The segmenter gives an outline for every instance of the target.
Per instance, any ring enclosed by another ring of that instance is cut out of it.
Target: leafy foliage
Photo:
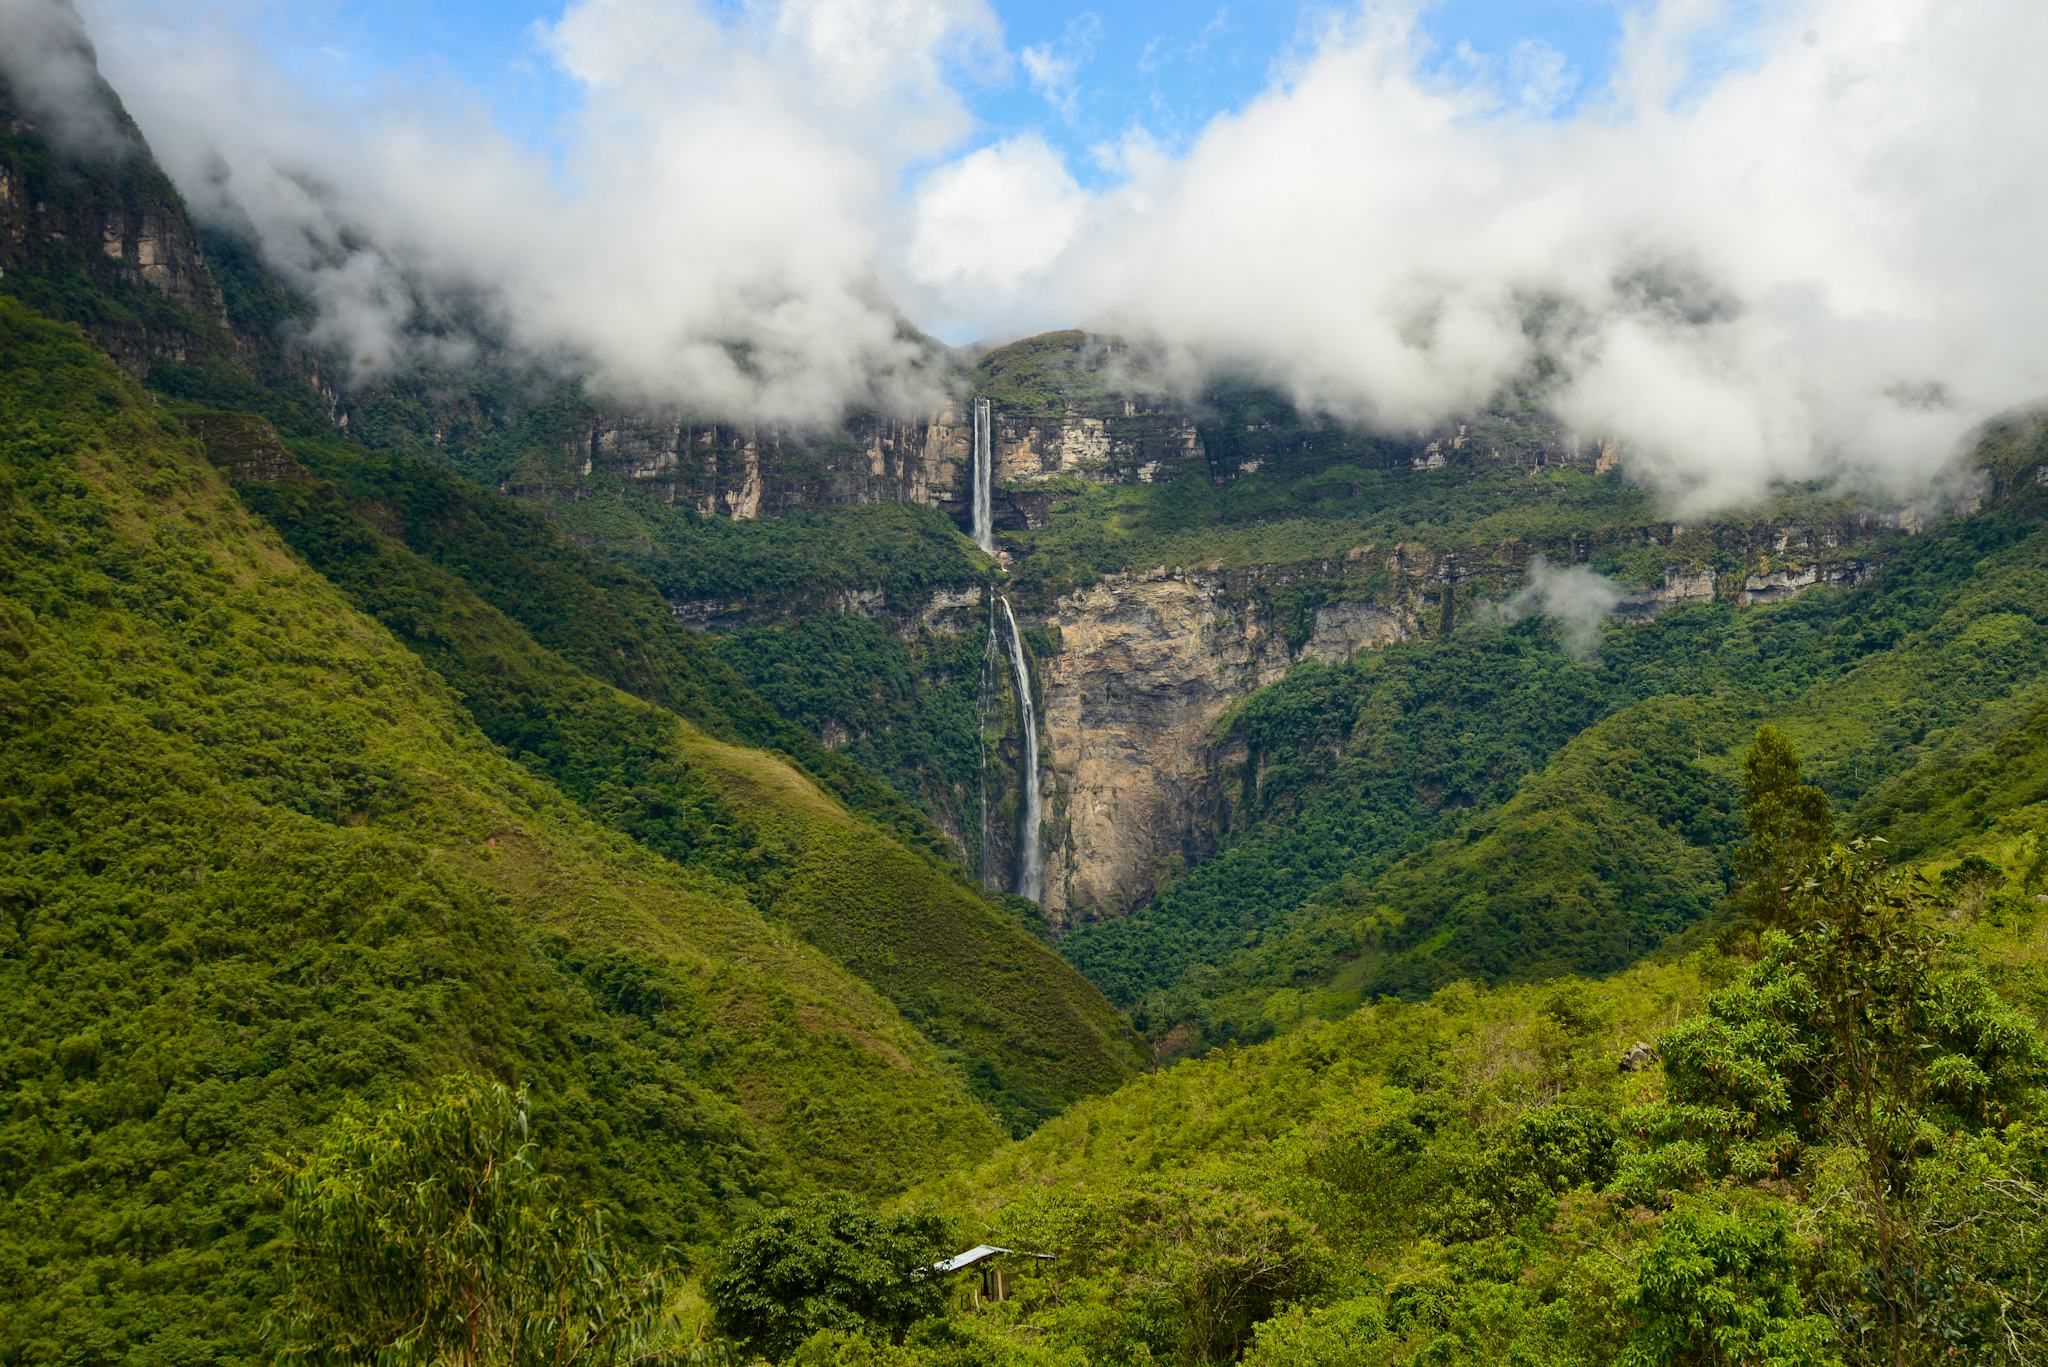
[[[1798,762],[1789,742],[1775,727],[1762,727],[1743,760],[1744,795],[1750,839],[1738,863],[1744,885],[1739,889],[1738,905],[1751,919],[1765,926],[1782,926],[1789,915],[1792,891],[1803,868],[1831,842],[1835,821],[1824,792],[1799,780]]]
[[[1174,1257],[1187,1238],[1119,1215],[1132,1190],[1174,1189],[1222,1215],[1240,1205],[1292,1214],[1324,1254],[1324,1275],[1264,1311],[1246,1348],[1246,1362],[1886,1364],[2027,1361],[2048,1329],[2048,1304],[2026,1259],[2041,1249],[2044,1048],[2040,1018],[1992,988],[2001,956],[2033,973],[2043,946],[1957,915],[1952,892],[1837,846],[1797,869],[1786,930],[1766,934],[1753,963],[1710,948],[1600,980],[1482,990],[1461,982],[1415,1003],[1386,999],[1249,1049],[1223,1048],[1083,1105],[978,1168],[927,1188],[993,1241],[1032,1238],[1063,1257],[1058,1282],[987,1317],[991,1324],[1046,1351],[1112,1343],[1111,1356],[1202,1361],[1194,1345],[1155,1336],[1129,1270]],[[1664,1066],[1654,1073],[1617,1070],[1625,1045],[1653,1038]],[[1768,733],[1755,748],[1794,781],[1797,759]],[[1125,1275],[1088,1280],[1073,1267],[1118,1267]],[[1979,868],[1970,897],[1992,905]]]
[[[378,1113],[353,1104],[332,1119],[314,1150],[280,1162],[280,1251],[286,1271],[276,1318],[282,1360],[315,1363],[502,1363],[511,1366],[645,1362],[662,1323],[664,1289],[659,1275],[633,1271],[604,1229],[602,1212],[571,1205],[560,1181],[541,1172],[524,1094],[473,1077],[450,1077],[419,1100],[402,1099]]]
[[[376,528],[371,509],[351,504],[338,485],[285,481],[244,487],[247,496],[328,579],[389,628],[447,681],[484,734],[599,820],[675,863],[707,874],[874,985],[949,1056],[1014,1127],[1029,1126],[1083,1092],[1111,1086],[1144,1059],[1126,1027],[1066,964],[947,866],[849,812],[770,755],[714,740],[656,703],[625,695],[542,647],[470,586],[471,579],[529,615],[541,615],[505,575],[485,576],[474,550],[458,551],[448,530],[415,538],[447,558],[434,565]],[[676,698],[731,732],[761,704],[714,659],[696,676],[670,676],[647,692]],[[507,518],[494,525],[502,564],[542,564],[562,600],[577,598],[576,562],[538,526]],[[637,602],[629,584],[610,607],[612,656],[690,656],[667,639],[680,633],[665,616],[648,625],[631,617]],[[378,486],[395,501],[444,501],[444,518],[494,526],[481,501],[422,469],[419,491],[389,468]],[[583,654],[579,627],[551,630]],[[777,719],[761,728],[773,739],[795,729]],[[831,756],[837,772],[862,772]]]
[[[981,756],[978,708],[986,633],[920,633],[908,642],[867,616],[820,612],[783,625],[745,628],[714,638],[718,655],[751,687],[809,733],[840,738],[840,752],[870,771],[891,777],[931,815],[963,816],[978,811]],[[974,867],[980,864],[978,825],[962,820],[961,840]]]
[[[991,1145],[996,1127],[934,1047],[851,973],[764,923],[743,896],[631,844],[493,747],[443,680],[299,561],[238,502],[176,423],[71,331],[0,300],[0,860],[0,1260],[12,1292],[0,1306],[0,1358],[28,1361],[249,1360],[278,1269],[264,1250],[276,1226],[248,1183],[257,1155],[301,1143],[352,1095],[375,1101],[451,1068],[530,1082],[545,1100],[553,1167],[577,1196],[604,1203],[629,1248],[701,1246],[765,1193],[828,1183],[884,1191],[905,1181],[904,1143],[941,1165]]]
[[[1720,605],[1674,609],[1648,625],[1608,627],[1598,662],[1579,663],[1555,648],[1543,625],[1467,625],[1452,636],[1364,652],[1339,666],[1306,665],[1242,703],[1222,724],[1218,752],[1244,754],[1241,778],[1225,773],[1228,823],[1218,854],[1175,881],[1130,919],[1086,928],[1067,942],[1067,953],[1156,1037],[1181,1050],[1224,1038],[1253,1039],[1387,991],[1424,991],[1455,976],[1609,971],[1714,913],[1737,887],[1758,920],[1780,915],[1787,868],[1825,839],[1830,820],[1815,783],[1837,795],[1851,830],[1898,823],[1911,849],[1974,836],[1987,813],[2012,810],[2015,837],[2041,801],[2039,669],[2048,666],[2048,574],[2039,485],[2015,485],[2007,502],[1909,541],[1867,585],[1744,610]],[[1811,753],[1811,781],[1787,784],[1768,765],[1753,778],[1778,798],[1757,807],[1758,830],[1737,859],[1733,803],[1743,746],[1763,717]]]
[[[845,1197],[824,1197],[764,1214],[727,1243],[720,1265],[706,1284],[720,1329],[755,1350],[779,1359],[815,1334],[831,1331],[871,1331],[898,1341],[911,1326],[942,1311],[948,1288],[932,1266],[952,1252],[945,1223],[930,1215],[878,1216]]]

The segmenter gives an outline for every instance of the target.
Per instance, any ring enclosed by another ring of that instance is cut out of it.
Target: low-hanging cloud
[[[1225,369],[1267,379],[1313,410],[1398,431],[1476,412],[1510,389],[1533,391],[1580,436],[1620,438],[1627,468],[1688,515],[1748,500],[1779,482],[1831,478],[1901,500],[1918,496],[1963,436],[1989,415],[2048,395],[2047,123],[2033,107],[2048,8],[2034,0],[1782,0],[1648,0],[1628,12],[1612,81],[1594,91],[1551,50],[1431,53],[1408,0],[1355,5],[1307,33],[1260,96],[1171,147],[1134,127],[1083,174],[1032,131],[977,132],[961,91],[1010,65],[986,0],[574,0],[538,32],[538,51],[578,94],[557,168],[461,100],[382,90],[345,109],[312,101],[247,43],[252,0],[208,23],[170,0],[82,0],[107,68],[174,175],[202,210],[254,226],[269,256],[320,304],[316,338],[376,369],[464,354],[463,319],[481,315],[518,354],[582,370],[628,401],[682,403],[712,414],[828,423],[850,404],[925,405],[937,389],[899,314],[965,337],[1081,324],[1131,336],[1185,383]],[[1083,69],[1040,51],[1023,72],[1069,103]]]
[[[1501,619],[1512,623],[1537,614],[1548,618],[1557,630],[1559,642],[1568,653],[1580,660],[1590,660],[1597,652],[1601,626],[1626,596],[1619,585],[1585,566],[1555,567],[1539,554],[1531,558],[1522,587],[1497,608]]]
[[[131,139],[102,93],[91,44],[80,16],[72,7],[43,0],[0,0],[0,76],[25,111],[66,150],[89,157],[119,156],[134,151]]]
[[[1963,434],[1990,414],[2048,393],[2048,252],[2048,121],[2038,116],[2036,61],[2048,44],[2048,7],[2031,0],[1793,0],[1765,7],[1671,0],[1632,12],[1612,87],[1564,118],[1552,111],[1568,78],[1541,52],[1500,63],[1432,61],[1406,4],[1374,5],[1331,23],[1256,101],[1216,120],[1178,155],[1133,139],[1123,181],[1091,196],[1062,249],[1003,277],[986,271],[972,283],[1022,330],[1075,319],[1151,339],[1195,373],[1225,365],[1269,378],[1310,408],[1390,428],[1415,428],[1482,407],[1503,389],[1545,377],[1544,400],[1582,435],[1620,437],[1633,473],[1662,487],[1682,513],[1749,499],[1774,482],[1837,477],[1901,498],[1914,495]],[[1006,203],[1027,216],[1045,177],[1035,171]]]
[[[313,100],[250,46],[247,15],[201,15],[161,0],[84,0],[109,78],[124,93],[165,164],[200,213],[253,228],[269,259],[316,302],[313,340],[347,357],[359,378],[417,362],[461,362],[473,318],[517,356],[591,374],[600,388],[630,403],[685,403],[709,415],[826,424],[855,402],[901,407],[937,402],[940,389],[877,272],[888,241],[889,202],[908,168],[953,148],[972,125],[948,74],[999,57],[999,30],[984,0],[785,0],[728,11],[692,0],[576,0],[535,33],[537,50],[577,94],[558,165],[504,133],[476,106],[411,89],[378,89],[345,108]]]

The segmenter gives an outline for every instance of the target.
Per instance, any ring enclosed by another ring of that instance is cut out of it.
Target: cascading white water
[[[1023,797],[1023,809],[1018,836],[1018,861],[1017,894],[1036,902],[1042,897],[1042,859],[1040,847],[1041,803],[1038,768],[1038,738],[1029,671],[1019,629],[1007,597],[1001,601],[1010,636],[1010,652],[1018,701],[1024,748],[1020,777]]]
[[[992,420],[989,400],[983,399],[976,402],[974,413],[972,492],[972,536],[976,545],[985,552],[993,551],[992,505]]]
[[[990,838],[987,785],[987,706],[990,672],[996,648],[994,608],[1000,602],[1009,634],[1009,652],[1017,694],[1023,744],[1020,779],[1023,799],[1018,842],[1016,893],[1037,902],[1042,896],[1041,809],[1038,768],[1038,737],[1028,664],[1017,622],[1008,600],[991,595],[988,651],[985,656],[980,729],[983,738],[981,788],[982,877],[987,882],[987,849]],[[976,400],[973,425],[972,532],[974,543],[985,552],[993,552],[992,499],[993,473],[991,406],[988,400]]]
[[[992,594],[989,600],[989,617],[978,699],[979,781],[979,855],[978,870],[981,883],[986,888],[990,882],[989,859],[988,855],[991,836],[988,784],[988,714],[994,690],[994,672],[997,660],[995,602]]]

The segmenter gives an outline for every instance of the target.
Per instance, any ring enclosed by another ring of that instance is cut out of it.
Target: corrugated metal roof
[[[1025,1252],[1003,1247],[983,1244],[974,1247],[953,1257],[931,1265],[934,1272],[949,1273],[958,1271],[997,1255],[1011,1255],[1042,1260],[1052,1260],[1052,1254]]]

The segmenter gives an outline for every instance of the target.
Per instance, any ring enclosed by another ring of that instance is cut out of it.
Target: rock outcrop
[[[235,351],[220,288],[207,264],[198,236],[173,185],[149,156],[144,141],[111,89],[98,84],[105,125],[116,132],[112,143],[64,153],[52,144],[51,132],[0,79],[0,276],[34,276],[45,280],[82,279],[121,305],[118,309],[93,308],[74,317],[123,368],[139,376],[158,363],[194,360]],[[66,314],[66,296],[61,294],[38,304]]]
[[[202,412],[185,418],[186,425],[199,439],[209,461],[224,472],[232,484],[304,480],[306,472],[284,446],[273,424],[256,415]]]
[[[1049,832],[1045,908],[1061,926],[1123,914],[1147,901],[1173,874],[1211,854],[1221,822],[1220,777],[1230,758],[1217,750],[1216,723],[1233,704],[1304,660],[1342,661],[1360,650],[1440,632],[1510,596],[1537,551],[1567,562],[1599,547],[1508,545],[1454,554],[1405,543],[1299,564],[1112,575],[1058,599],[1042,617],[1058,648],[1038,662],[1043,694]],[[1704,529],[1657,523],[1619,536],[1620,544],[1700,553],[1752,567],[1721,574],[1701,558],[1680,558],[1666,568],[1660,585],[1631,591],[1614,609],[1620,621],[1646,621],[1676,606],[1725,601],[1741,606],[1778,601],[1819,585],[1857,583],[1872,564],[1842,549],[1886,529],[1887,520],[1875,514],[1847,525],[1816,528],[1771,524]]]
[[[833,431],[819,432],[695,421],[684,414],[593,412],[562,452],[574,475],[566,486],[559,479],[514,479],[506,487],[514,495],[577,493],[575,478],[601,474],[621,480],[663,501],[691,507],[706,515],[742,520],[815,507],[908,502],[940,507],[964,517],[971,432],[958,411],[947,409],[917,420],[860,415]]]
[[[1210,852],[1203,814],[1212,808],[1214,779],[1207,761],[1211,727],[1233,701],[1281,676],[1293,659],[1284,642],[1237,603],[1220,575],[1112,576],[1060,600],[1049,619],[1061,642],[1058,654],[1041,662],[1047,766],[1054,790],[1044,907],[1061,922],[1122,913],[1146,901],[1170,874]]]

